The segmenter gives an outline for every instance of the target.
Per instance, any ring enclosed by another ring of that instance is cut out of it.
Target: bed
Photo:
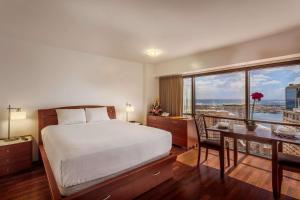
[[[156,186],[172,177],[172,164],[176,159],[175,155],[170,154],[171,144],[171,134],[162,130],[140,126],[116,120],[115,110],[113,106],[108,106],[107,110],[110,120],[101,122],[84,124],[68,125],[57,125],[57,121],[56,108],[50,109],[43,109],[38,111],[39,119],[39,147],[41,155],[45,168],[51,192],[52,199],[132,199]],[[65,109],[88,108],[103,107],[101,106],[74,106],[70,107],[62,107]]]

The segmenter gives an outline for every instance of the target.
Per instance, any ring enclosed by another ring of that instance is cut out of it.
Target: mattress
[[[169,132],[159,129],[137,125],[122,121],[116,120],[107,120],[95,123],[67,125],[54,125],[46,127],[42,130],[42,138],[45,150],[52,169],[53,173],[62,195],[67,196],[77,191],[101,182],[125,172],[168,155],[171,149],[172,143],[172,138]]]

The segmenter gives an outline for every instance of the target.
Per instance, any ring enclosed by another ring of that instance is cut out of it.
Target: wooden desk
[[[241,139],[250,141],[254,141],[266,144],[270,144],[272,147],[272,180],[273,194],[277,199],[279,190],[278,181],[278,161],[277,163],[278,157],[278,142],[288,143],[293,144],[300,145],[300,139],[290,139],[277,136],[272,133],[270,128],[260,126],[254,131],[248,131],[245,126],[241,125],[234,125],[232,129],[219,129],[215,127],[208,128],[207,130],[220,132],[220,135],[222,150],[220,154],[221,165],[221,177],[224,178],[224,137],[229,137],[234,139],[234,145],[235,163],[237,159],[237,139]]]

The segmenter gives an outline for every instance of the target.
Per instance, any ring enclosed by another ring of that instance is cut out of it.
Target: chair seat
[[[212,148],[217,148],[217,149],[221,147],[220,141],[215,140],[211,140],[207,139],[205,140],[201,140],[200,143],[202,146],[208,146]]]
[[[297,156],[286,154],[279,152],[278,153],[278,161],[279,165],[281,165],[295,168],[299,168],[300,170],[300,157],[298,156]]]

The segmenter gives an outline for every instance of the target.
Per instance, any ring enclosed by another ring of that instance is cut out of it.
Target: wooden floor
[[[239,165],[235,169],[227,170],[225,178],[223,181],[219,178],[219,172],[218,168],[219,164],[217,152],[211,151],[208,160],[201,165],[199,169],[196,166],[197,151],[191,150],[178,156],[178,160],[174,165],[173,169],[174,173],[174,179],[166,182],[139,197],[140,200],[153,199],[176,199],[180,200],[185,199],[201,199],[206,200],[210,199],[214,200],[221,199],[239,199],[248,200],[262,199],[264,200],[273,199],[271,189],[271,162],[264,159],[251,156],[245,157]],[[0,200],[11,199],[36,200],[51,199],[45,174],[42,166],[36,166],[29,172],[23,173],[8,177],[0,178]],[[286,172],[283,184],[283,192],[282,199],[300,199],[300,175]],[[182,153],[182,151],[176,148],[172,150],[178,153]],[[243,158],[243,155],[238,156]]]

